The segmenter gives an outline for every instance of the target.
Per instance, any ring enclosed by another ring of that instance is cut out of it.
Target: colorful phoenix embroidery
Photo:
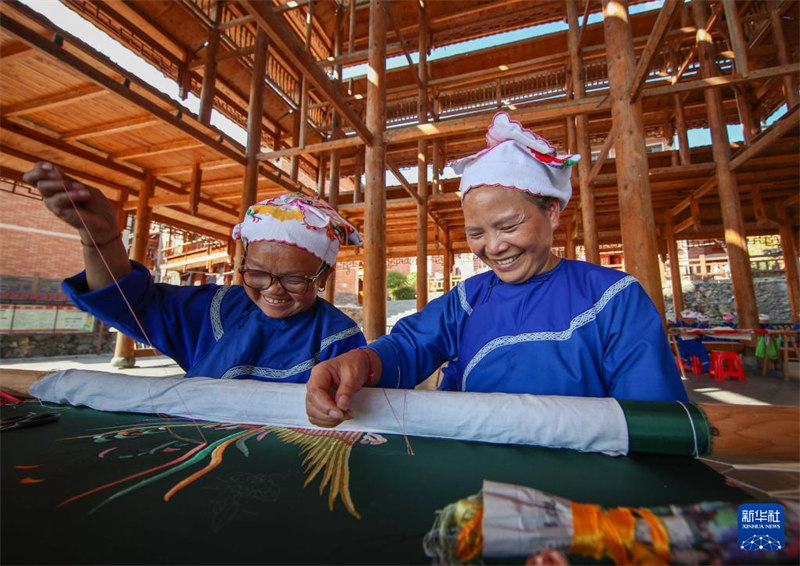
[[[222,465],[226,450],[233,444],[245,457],[249,455],[247,441],[254,438],[258,442],[272,432],[282,442],[298,445],[305,456],[302,463],[307,477],[303,487],[307,486],[321,473],[319,492],[321,496],[328,486],[328,507],[332,510],[339,495],[348,512],[355,518],[360,518],[351,497],[349,487],[349,457],[354,443],[377,445],[387,441],[383,436],[371,433],[331,431],[222,423],[188,423],[184,421],[168,421],[124,428],[65,440],[90,438],[96,443],[104,443],[155,434],[168,434],[174,438],[149,450],[119,455],[115,447],[105,448],[98,453],[100,459],[125,458],[171,452],[181,453],[177,457],[167,462],[112,481],[75,495],[60,503],[60,507],[91,495],[117,487],[122,487],[91,509],[91,513],[121,497],[173,475],[203,464],[203,466],[177,482],[162,497],[166,503],[176,494]],[[202,430],[211,430],[231,432],[222,438],[209,443],[204,434],[202,441],[188,439],[177,434],[181,429],[198,427]],[[178,446],[195,445],[186,451]]]

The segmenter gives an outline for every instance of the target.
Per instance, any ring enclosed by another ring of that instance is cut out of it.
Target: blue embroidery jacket
[[[118,281],[155,348],[176,361],[187,372],[186,377],[256,378],[261,380],[306,383],[313,364],[364,345],[366,340],[355,322],[328,302],[319,297],[311,309],[285,319],[273,319],[267,316],[249,299],[241,286],[204,285],[188,287],[154,283],[146,267],[132,261],[133,271]],[[78,307],[141,342],[148,342],[113,284],[95,292],[87,290],[85,272],[63,281],[63,290]]]
[[[562,260],[554,269],[517,285],[502,283],[492,271],[473,276],[417,313],[398,321],[391,334],[368,345],[379,353],[383,364],[381,386],[410,388],[432,373],[445,361],[450,361],[441,388],[469,391],[604,397],[641,400],[687,400],[686,395],[657,310],[636,279],[625,273],[578,261]]]

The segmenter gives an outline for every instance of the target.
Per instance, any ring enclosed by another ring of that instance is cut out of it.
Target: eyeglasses
[[[306,293],[310,287],[324,272],[327,266],[323,261],[314,275],[310,277],[297,275],[290,275],[278,276],[267,272],[240,267],[239,272],[242,276],[242,280],[245,285],[256,290],[263,291],[271,287],[276,280],[284,290],[289,293],[300,294]]]

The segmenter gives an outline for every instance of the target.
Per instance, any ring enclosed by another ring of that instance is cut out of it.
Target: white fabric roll
[[[622,455],[628,452],[628,431],[623,411],[615,399],[524,395],[497,393],[475,393],[365,388],[353,397],[351,408],[355,417],[339,426],[337,430],[347,430],[478,441],[493,443],[534,445]],[[301,384],[275,383],[252,380],[226,380],[196,377],[190,378],[146,377],[73,369],[68,369],[47,376],[29,387],[31,394],[45,401],[87,406],[98,410],[165,414],[209,421],[310,428],[305,409],[306,387]]]

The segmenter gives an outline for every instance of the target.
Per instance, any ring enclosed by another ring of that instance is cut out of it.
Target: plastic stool
[[[709,363],[709,376],[713,378],[716,374],[717,368],[718,354],[719,356],[720,351],[715,351],[713,350],[709,352],[710,356]]]
[[[729,377],[737,378],[746,383],[746,377],[744,373],[740,356],[737,352],[729,351],[723,351],[721,352],[716,352],[714,370],[713,372],[715,380],[722,381]]]
[[[690,361],[691,359],[691,370],[695,375],[699,375],[705,373],[701,362],[698,356],[691,356]]]

